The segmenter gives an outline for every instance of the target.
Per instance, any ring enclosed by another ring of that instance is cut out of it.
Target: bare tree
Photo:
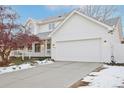
[[[24,31],[22,32],[21,30],[20,32],[21,28],[26,28],[21,26],[23,25],[21,25],[16,23],[16,21],[18,17],[17,13],[13,11],[11,7],[9,6],[0,6],[0,66],[8,65],[10,62],[9,57],[10,53],[12,50],[20,48],[26,46],[26,47],[30,47],[32,43],[38,41],[36,42],[41,42],[41,40],[36,36],[25,32],[29,32],[28,29],[23,29]],[[15,32],[16,30],[16,34]]]
[[[78,8],[79,11],[84,13],[84,14],[94,18],[103,22],[104,22],[110,18],[112,18],[115,13],[117,9],[117,6],[107,5],[83,5],[85,6],[80,6],[79,10]]]

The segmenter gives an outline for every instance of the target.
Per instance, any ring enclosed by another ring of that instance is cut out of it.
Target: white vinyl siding
[[[110,62],[111,60],[111,36],[112,35],[108,34],[108,30],[102,26],[88,20],[84,18],[77,14],[75,14],[68,20],[67,21],[63,26],[59,29],[58,30],[53,36],[52,34],[52,45],[51,50],[52,48],[51,55],[52,59],[56,60],[69,61],[73,61],[90,62]],[[104,42],[105,41],[107,42]]]

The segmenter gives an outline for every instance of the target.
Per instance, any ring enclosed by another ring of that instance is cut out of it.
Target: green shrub
[[[12,64],[13,62],[15,65],[19,65],[27,62],[31,62],[32,64],[33,60],[40,60],[40,61],[44,60],[48,58],[52,58],[50,57],[33,57],[30,59],[27,57],[23,58],[25,59],[23,61],[21,57],[11,57],[10,59]]]

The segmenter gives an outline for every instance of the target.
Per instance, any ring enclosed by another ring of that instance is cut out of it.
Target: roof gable
[[[59,26],[54,30],[53,31],[49,36],[50,37],[55,33],[59,30],[57,29],[60,29],[64,24],[67,20],[71,18],[71,15],[72,17],[75,13],[78,14],[83,17],[93,22],[106,28],[109,30],[113,30],[113,27],[112,27],[108,25],[98,21],[94,19],[83,14],[75,10],[69,14]]]
[[[35,21],[31,18],[28,18],[24,25],[25,26],[29,24],[34,22]]]

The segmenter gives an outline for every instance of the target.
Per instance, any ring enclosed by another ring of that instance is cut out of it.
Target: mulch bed
[[[111,66],[124,66],[124,63],[114,63],[116,64],[108,63],[104,63]]]
[[[93,72],[100,72],[101,70],[106,69],[105,67],[101,66],[92,71]]]
[[[77,82],[70,86],[70,88],[77,88],[81,86],[88,86],[90,82],[82,81],[82,79],[78,81]]]
[[[0,62],[0,67],[4,67],[9,65],[11,63],[9,62]]]

